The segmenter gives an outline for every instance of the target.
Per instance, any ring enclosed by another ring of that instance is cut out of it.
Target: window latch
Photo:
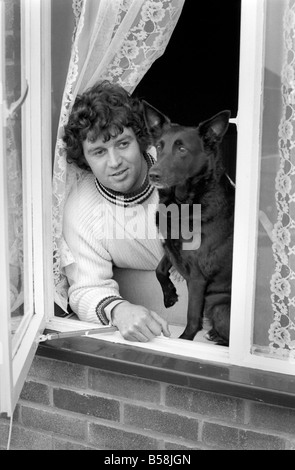
[[[236,125],[237,128],[238,126],[238,114],[235,118],[231,118],[229,119],[229,123],[232,124]]]

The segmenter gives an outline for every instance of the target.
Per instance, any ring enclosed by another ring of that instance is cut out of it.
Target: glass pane
[[[7,120],[6,137],[6,154],[8,221],[9,243],[9,263],[10,285],[11,325],[11,333],[14,334],[17,330],[25,314],[24,297],[24,250],[23,227],[23,189],[22,134],[21,107]],[[22,91],[21,66],[21,17],[20,0],[5,0],[5,41],[6,47],[5,66],[5,89],[7,104],[8,108],[20,98]]]
[[[264,353],[287,358],[295,356],[295,208],[295,149],[294,125],[295,109],[295,55],[294,33],[295,29],[295,2],[268,0],[266,15],[265,60],[261,152],[260,199],[260,219],[258,227],[257,266],[255,308],[253,339],[253,352]]]

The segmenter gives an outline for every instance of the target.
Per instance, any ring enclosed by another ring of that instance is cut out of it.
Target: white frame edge
[[[0,225],[0,254],[1,266],[0,283],[1,307],[0,317],[1,321],[0,336],[0,413],[5,413],[9,414],[11,410],[12,376],[11,344],[10,329],[10,305],[9,272],[8,268],[9,264],[8,258],[9,254],[8,246],[8,232],[7,201],[6,172],[4,155],[6,150],[6,135],[5,137],[7,104],[4,98],[5,74],[5,18],[4,1],[0,0],[0,101],[0,211],[2,223]]]

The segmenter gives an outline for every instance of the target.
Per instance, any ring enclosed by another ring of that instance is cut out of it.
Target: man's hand
[[[165,336],[169,337],[170,333],[167,322],[155,312],[151,311],[144,307],[139,305],[134,305],[127,301],[124,301],[117,305],[116,305],[112,311],[112,315],[113,325],[117,327],[124,339],[131,341],[147,342],[157,336],[160,336],[162,332]]]

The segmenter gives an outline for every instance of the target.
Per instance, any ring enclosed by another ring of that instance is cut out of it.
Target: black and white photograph
[[[138,467],[144,465],[197,465],[197,451],[295,450],[295,0],[0,0],[0,450],[98,451],[98,464]]]

